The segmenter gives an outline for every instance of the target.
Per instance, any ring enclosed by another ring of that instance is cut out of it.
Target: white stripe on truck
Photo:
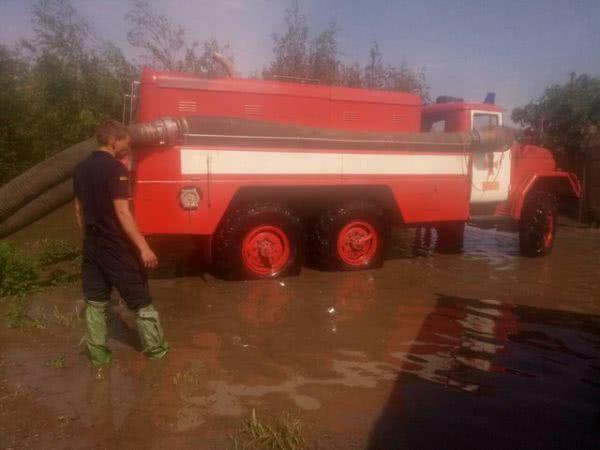
[[[467,175],[467,156],[458,154],[408,154],[340,153],[294,152],[245,150],[221,150],[190,148],[180,148],[181,175],[207,174],[210,167],[210,173],[217,175],[236,175],[240,174],[257,175],[323,175],[327,174],[362,175]]]

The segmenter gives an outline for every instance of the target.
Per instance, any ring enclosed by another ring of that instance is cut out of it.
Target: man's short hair
[[[112,139],[120,140],[130,136],[130,134],[126,126],[115,120],[107,120],[100,125],[97,130],[96,134],[96,138],[97,142],[100,146],[104,146],[109,144]]]

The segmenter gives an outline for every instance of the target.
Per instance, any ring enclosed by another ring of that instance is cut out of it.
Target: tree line
[[[146,66],[159,70],[188,72],[205,77],[224,77],[223,68],[212,58],[215,50],[234,60],[232,49],[212,38],[200,43],[190,39],[185,29],[157,10],[146,0],[134,0],[124,17],[128,25],[127,40],[139,55],[135,60],[130,60],[122,49],[97,34],[89,23],[68,0],[37,0],[32,9],[33,37],[22,39],[12,49],[0,44],[0,184],[50,155],[92,135],[98,123],[107,118],[121,119],[124,95],[129,92],[131,82],[137,78],[141,67]],[[286,31],[281,34],[273,34],[273,58],[256,77],[347,86],[408,91],[427,96],[428,89],[423,71],[412,71],[405,62],[399,66],[385,65],[377,42],[372,47],[367,65],[340,63],[341,52],[338,41],[339,28],[333,23],[312,38],[306,18],[302,14],[297,0],[293,0],[285,13]]]
[[[80,15],[69,0],[38,0],[33,6],[31,14],[34,35],[28,39],[22,39],[11,48],[0,44],[0,185],[34,164],[70,145],[85,139],[92,135],[98,123],[107,118],[121,119],[124,95],[129,92],[131,82],[137,78],[141,67],[146,66],[159,70],[189,72],[204,77],[225,76],[222,66],[213,59],[213,52],[219,52],[234,60],[234,51],[212,37],[203,42],[191,40],[186,30],[156,9],[146,0],[133,0],[124,18],[129,27],[126,39],[138,55],[133,60],[118,46],[98,35],[86,19]],[[402,91],[419,94],[425,101],[429,100],[429,90],[424,69],[413,70],[404,60],[399,64],[387,63],[377,42],[373,43],[366,56],[366,62],[343,63],[339,39],[340,28],[333,22],[315,34],[302,13],[298,0],[291,0],[290,6],[285,10],[283,33],[272,33],[272,58],[252,77],[351,87]],[[586,75],[572,76],[564,86],[551,86],[540,99],[514,111],[512,119],[535,134],[544,126],[544,143],[560,151],[577,151],[581,148],[582,130],[588,124],[600,122],[600,80]]]
[[[586,149],[586,139],[590,134],[599,132],[600,120],[600,78],[584,74],[571,73],[566,83],[553,85],[545,89],[542,95],[537,99],[522,107],[515,108],[512,112],[511,118],[517,124],[521,126],[534,143],[540,144],[552,150],[558,157],[562,166],[573,171]]]

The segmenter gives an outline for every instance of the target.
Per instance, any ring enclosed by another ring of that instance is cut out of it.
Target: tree
[[[0,183],[19,173],[24,166],[19,162],[17,150],[26,148],[27,140],[26,132],[23,126],[29,119],[25,97],[23,81],[27,76],[28,70],[27,64],[22,60],[16,52],[0,45]]]
[[[272,38],[274,43],[273,48],[274,59],[262,73],[265,78],[277,77],[275,76],[298,78],[307,78],[308,74],[308,29],[305,16],[300,13],[298,0],[292,0],[291,6],[286,9],[284,21],[287,27],[285,34],[273,33]]]
[[[92,135],[99,122],[107,118],[120,116],[123,96],[128,88],[133,70],[119,50],[95,37],[90,27],[67,0],[41,0],[33,6],[32,20],[34,27],[34,37],[29,41],[23,41],[24,48],[30,49],[32,56],[28,80],[27,93],[31,116],[37,119],[28,125],[31,131],[31,149],[33,158],[41,158]]]
[[[537,137],[541,144],[552,150],[562,157],[571,158],[578,154],[583,148],[583,142],[587,131],[591,125],[600,125],[600,78],[572,73],[566,83],[562,85],[555,85],[548,87],[538,99],[522,107],[515,108],[512,112],[511,117],[513,121],[526,129],[526,133]]]
[[[385,64],[379,45],[376,41],[369,51],[368,62],[363,68],[359,63],[345,64],[340,62],[341,53],[338,41],[339,29],[335,23],[330,24],[313,38],[310,38],[310,30],[305,16],[301,13],[298,0],[292,0],[291,6],[286,9],[284,19],[286,30],[283,34],[273,33],[273,59],[263,71],[263,78],[279,78],[283,80],[294,81],[302,80],[314,83],[360,88],[381,89],[416,93],[425,99],[429,99],[429,88],[427,84],[424,70],[414,71],[403,61],[400,66]]]
[[[168,17],[153,10],[149,3],[145,0],[136,0],[133,9],[125,15],[125,19],[131,23],[132,27],[127,34],[128,42],[134,47],[142,50],[140,65],[146,65],[157,70],[188,72],[205,76],[224,76],[225,72],[222,66],[214,60],[213,55],[216,51],[227,55],[229,59],[233,59],[230,54],[228,45],[223,46],[214,38],[208,40],[201,45],[196,41],[188,42],[186,32],[182,26],[172,23]]]
[[[133,68],[118,48],[95,37],[90,27],[67,0],[41,0],[34,4],[32,11],[33,37],[28,40],[21,40],[17,48],[11,51],[3,47],[0,54],[3,69],[0,73],[1,92],[8,97],[0,99],[0,145],[3,149],[0,158],[0,182],[5,181],[20,171],[52,154],[93,134],[98,123],[109,117],[120,118],[123,96],[133,77]]]
[[[369,57],[368,62],[363,71],[364,73],[364,87],[371,89],[383,89],[386,85],[386,71],[383,64],[383,58],[377,41],[375,41],[369,51]]]
[[[365,86],[364,76],[363,69],[359,63],[354,63],[350,65],[341,65],[340,70],[338,83],[342,86],[353,88],[360,88]]]
[[[32,16],[34,35],[32,41],[21,41],[33,52],[46,52],[57,58],[65,60],[75,60],[80,59],[86,46],[86,42],[90,34],[90,28],[88,24],[77,12],[68,0],[40,0],[33,5]]]
[[[322,84],[331,85],[337,83],[340,63],[338,59],[339,54],[337,38],[338,29],[335,23],[330,23],[328,27],[320,33],[311,41],[308,59],[308,74],[311,79],[317,80]]]

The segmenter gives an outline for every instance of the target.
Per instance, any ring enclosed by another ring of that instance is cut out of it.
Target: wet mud
[[[436,249],[436,233],[426,230],[395,231],[383,270],[334,274],[306,269],[298,277],[262,282],[227,282],[217,279],[195,262],[189,242],[156,242],[162,264],[150,283],[173,352],[164,362],[147,361],[140,353],[132,315],[115,298],[110,323],[114,362],[98,381],[81,346],[82,324],[52,320],[58,315],[72,311],[81,299],[78,284],[33,293],[30,314],[47,319],[45,329],[0,330],[0,448],[97,449],[234,448],[230,437],[253,409],[268,418],[287,410],[303,419],[308,446],[327,449],[474,448],[509,449],[597,449],[600,444],[600,231],[562,224],[552,256],[542,259],[521,258],[515,235],[467,227],[463,254],[440,254]],[[79,239],[65,208],[14,237],[22,242],[44,237]],[[51,362],[62,360],[62,368]]]

